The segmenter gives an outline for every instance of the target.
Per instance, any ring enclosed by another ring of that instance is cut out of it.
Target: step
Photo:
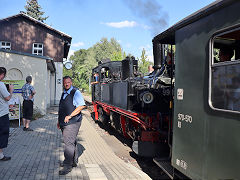
[[[172,166],[171,165],[171,164],[170,160],[166,159],[157,158],[153,158],[153,160],[166,174],[172,179],[174,179],[174,170]]]

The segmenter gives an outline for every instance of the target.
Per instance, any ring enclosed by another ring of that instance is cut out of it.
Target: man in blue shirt
[[[58,126],[61,130],[63,135],[64,147],[64,161],[59,165],[63,167],[63,169],[59,171],[59,175],[64,175],[69,173],[72,169],[72,167],[76,167],[78,162],[78,154],[76,138],[81,124],[82,119],[82,115],[81,112],[85,107],[85,102],[82,95],[78,89],[72,86],[72,81],[71,77],[67,76],[66,75],[63,79],[63,81],[64,91],[63,91],[59,105],[59,109]]]
[[[26,83],[22,88],[23,106],[23,127],[24,125],[23,130],[26,131],[33,131],[33,130],[29,128],[30,122],[32,120],[33,112],[33,108],[34,98],[33,98],[36,93],[35,89],[34,88],[31,84],[32,82],[32,78],[31,76],[27,76],[26,79]]]
[[[95,72],[94,75],[94,82],[91,82],[91,84],[95,84],[99,83],[99,74]]]

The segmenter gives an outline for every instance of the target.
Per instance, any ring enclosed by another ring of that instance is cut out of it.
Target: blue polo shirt
[[[77,89],[73,97],[73,105],[77,107],[80,106],[85,106],[85,102],[83,97],[80,91],[78,90]],[[63,94],[64,92],[63,98],[64,100],[69,93],[70,95],[70,93],[73,88],[73,86],[71,86],[70,89],[66,90],[68,91],[64,90]]]
[[[95,82],[98,82],[99,80],[99,76],[95,76]]]

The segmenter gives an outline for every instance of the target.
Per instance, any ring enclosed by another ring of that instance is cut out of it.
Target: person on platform
[[[63,137],[64,145],[64,161],[59,164],[64,168],[59,171],[59,175],[63,175],[67,174],[72,171],[72,167],[76,167],[78,162],[78,154],[77,143],[76,138],[80,128],[82,120],[82,115],[81,111],[85,108],[85,102],[81,93],[78,89],[72,86],[72,81],[71,77],[67,76],[63,77],[63,82],[64,90],[61,97],[59,105],[58,128],[61,129]]]
[[[0,161],[7,161],[11,159],[11,157],[5,156],[3,152],[3,148],[6,148],[8,144],[9,132],[10,125],[9,116],[9,110],[8,101],[11,99],[13,91],[13,85],[9,85],[8,90],[7,89],[7,88],[3,82],[1,82],[5,77],[6,75],[6,68],[0,66]]]
[[[31,76],[27,76],[26,79],[26,83],[22,88],[23,106],[23,119],[22,117],[23,123],[23,130],[26,131],[33,131],[33,130],[29,128],[30,122],[32,120],[33,112],[34,94],[35,96],[36,92],[34,88],[31,84],[32,82],[32,78]]]

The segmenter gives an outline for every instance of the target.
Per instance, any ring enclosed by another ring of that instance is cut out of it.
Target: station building
[[[72,37],[64,33],[54,29],[46,24],[39,21],[23,13],[1,19],[0,20],[0,66],[7,68],[7,75],[4,80],[24,81],[28,75],[32,76],[33,80],[32,84],[36,91],[34,103],[34,108],[40,110],[42,114],[46,113],[47,108],[53,105],[58,105],[61,97],[62,89],[62,84],[63,60],[67,58],[71,43]],[[21,94],[16,93],[14,96],[19,96],[22,102]]]

